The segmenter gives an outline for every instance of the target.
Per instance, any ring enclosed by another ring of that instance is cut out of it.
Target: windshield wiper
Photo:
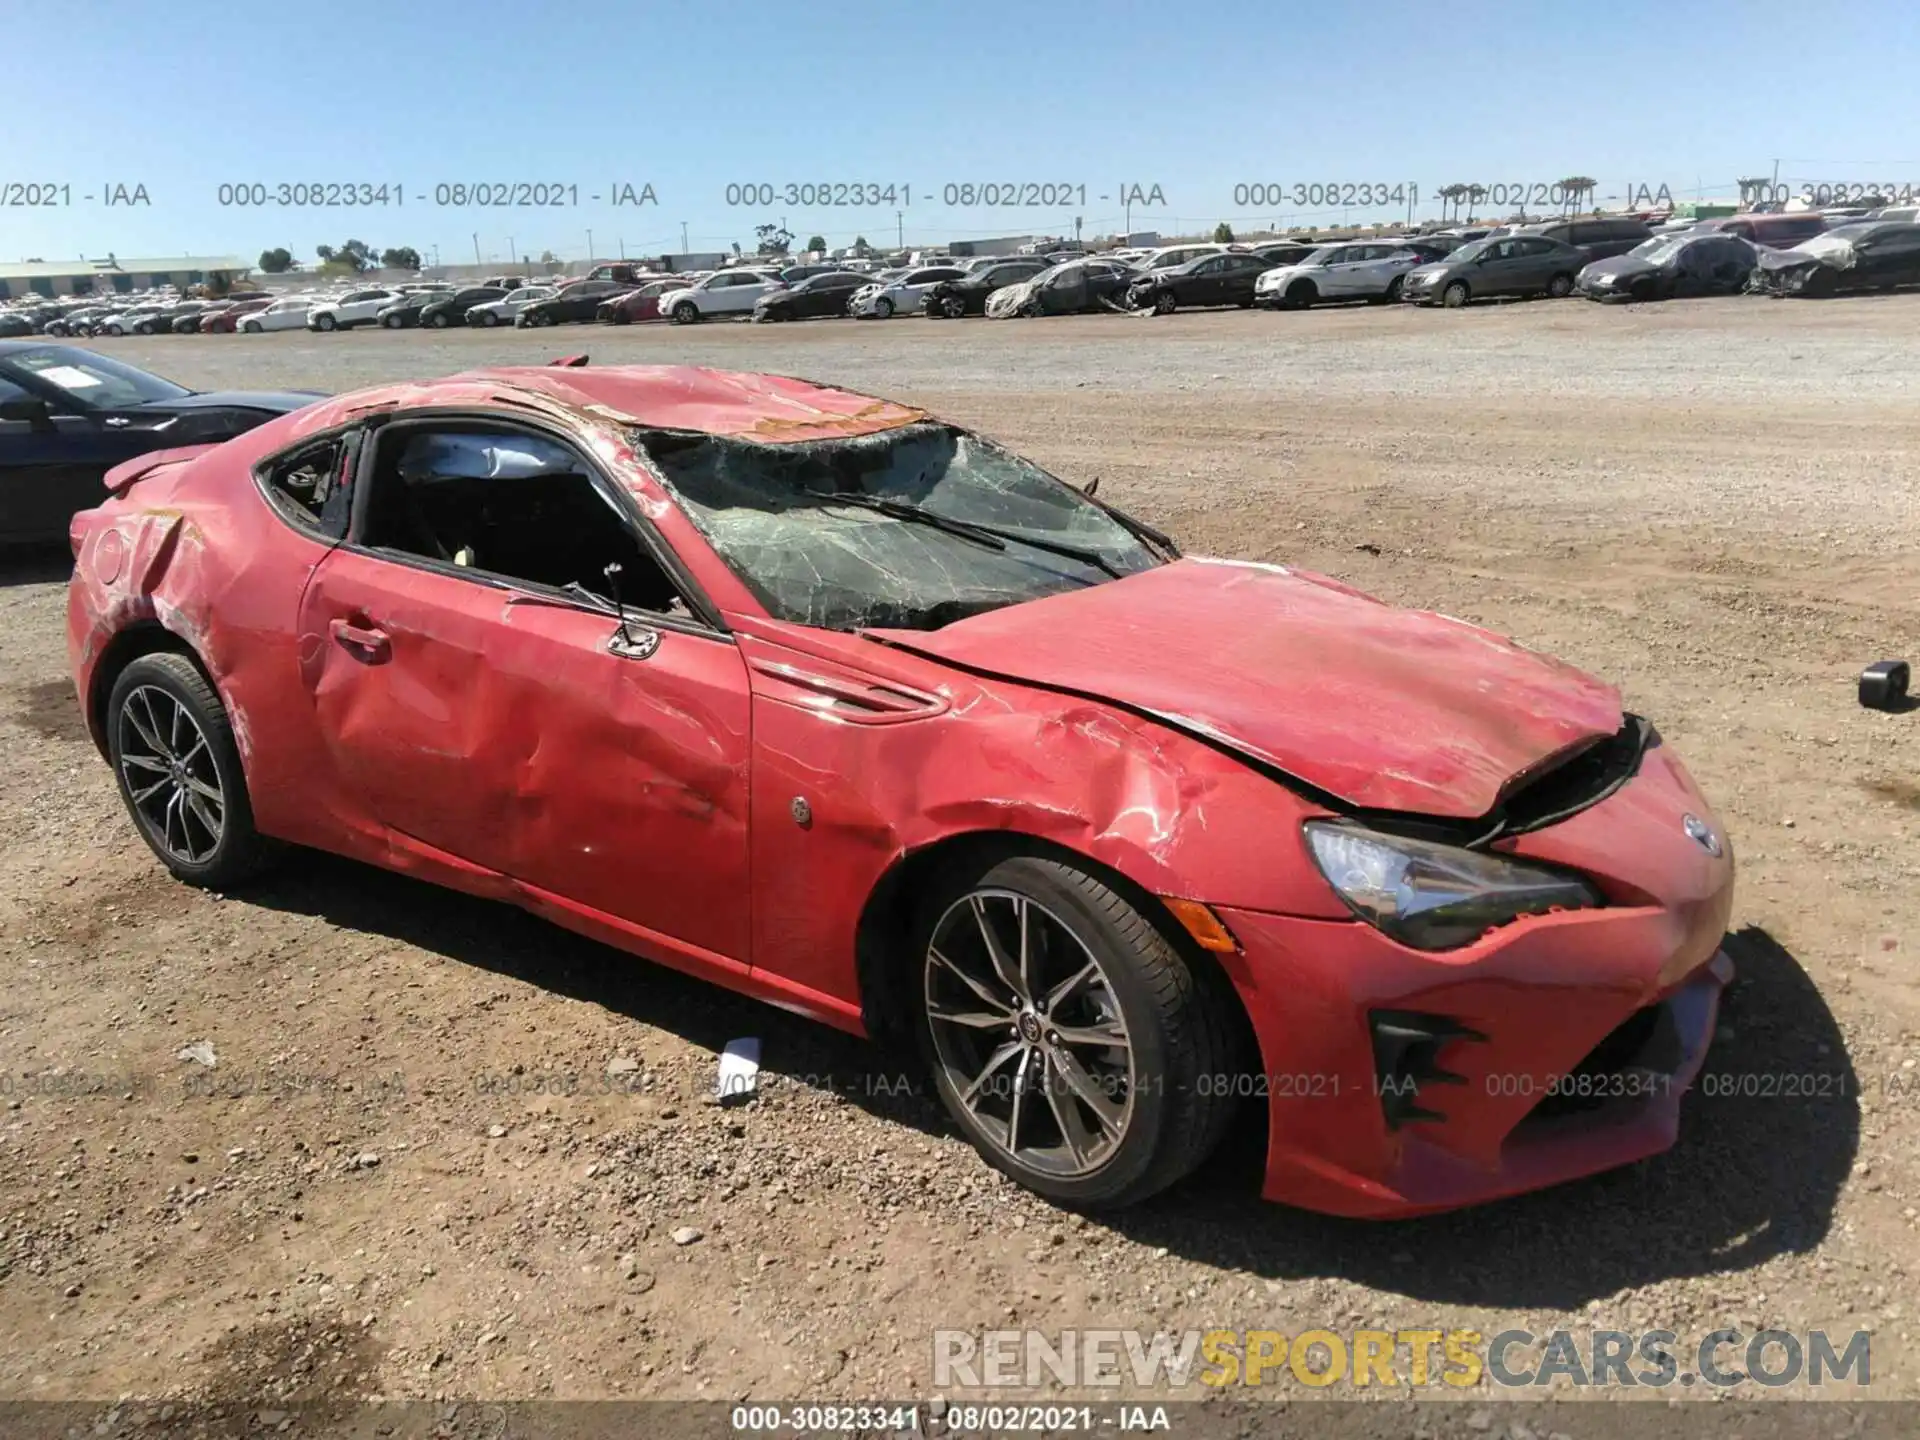
[[[921,524],[969,539],[997,550],[1004,550],[1009,541],[1072,559],[1101,570],[1114,578],[1122,578],[1122,572],[1098,552],[1089,548],[1034,537],[1021,532],[953,518],[909,502],[860,492],[824,492],[809,490],[801,492],[818,501],[873,510],[904,521]]]

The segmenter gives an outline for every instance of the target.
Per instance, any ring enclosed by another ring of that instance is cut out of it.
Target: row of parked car
[[[431,280],[279,297],[257,290],[206,300],[157,291],[141,297],[37,303],[0,311],[0,337],[38,333],[59,336],[431,328],[750,319],[766,322],[845,316],[884,320],[898,315],[1010,317],[1100,311],[1153,311],[1229,306],[1298,309],[1324,303],[1401,301],[1455,308],[1483,300],[1578,294],[1597,300],[1643,301],[1752,291],[1815,296],[1920,283],[1920,210],[1856,215],[1815,212],[1746,214],[1655,227],[1633,217],[1592,217],[1319,242],[1295,239],[1256,244],[1195,243],[1140,250],[982,257],[922,256],[923,263],[877,270],[834,263],[735,266],[711,272],[661,275],[627,262],[603,264],[584,277],[541,280],[503,274],[464,286]]]

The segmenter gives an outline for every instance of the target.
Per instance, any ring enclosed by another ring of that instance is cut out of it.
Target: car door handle
[[[386,632],[375,627],[358,625],[343,619],[336,619],[331,622],[330,630],[335,641],[345,646],[365,652],[372,657],[383,657],[390,653],[390,638]]]

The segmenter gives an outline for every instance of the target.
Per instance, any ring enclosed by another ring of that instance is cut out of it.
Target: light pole
[[[688,227],[687,222],[681,221],[683,246],[681,253],[684,255],[690,253],[690,249],[688,237]]]
[[[510,268],[517,263],[517,249],[514,237],[509,236],[509,256]]]
[[[594,248],[593,233],[590,227],[586,230],[587,242],[587,261],[590,269],[592,265],[594,257]]]
[[[481,259],[480,246],[477,232],[474,232],[472,236],[476,265],[483,263]]]

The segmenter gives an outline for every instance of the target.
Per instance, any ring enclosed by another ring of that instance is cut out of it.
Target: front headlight
[[[1592,286],[1603,287],[1613,285],[1615,278],[1614,273],[1604,272],[1587,277],[1589,282]]]
[[[1401,943],[1420,950],[1437,951],[1466,946],[1491,929],[1523,916],[1599,906],[1603,900],[1590,884],[1568,873],[1446,844],[1385,834],[1342,822],[1310,821],[1304,826],[1310,852],[1333,888],[1357,915]]]

